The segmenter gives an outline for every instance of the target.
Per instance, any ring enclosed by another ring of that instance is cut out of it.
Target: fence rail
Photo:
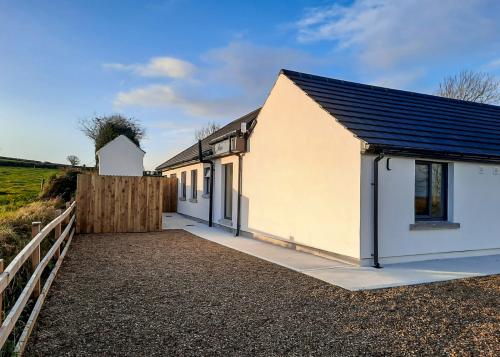
[[[0,275],[0,301],[1,303],[4,291],[15,277],[17,273],[26,261],[31,258],[33,272],[25,287],[3,322],[1,312],[0,317],[1,326],[0,329],[0,348],[3,347],[31,296],[38,299],[37,300],[26,325],[16,346],[15,351],[18,354],[22,354],[46,296],[46,295],[65,256],[75,231],[74,226],[76,215],[74,211],[76,207],[76,202],[73,202],[67,209],[56,218],[40,230],[40,222],[34,222],[32,229],[32,239],[10,263],[7,267]],[[40,246],[42,242],[53,229],[55,232],[56,241],[44,257],[40,261]],[[42,290],[40,286],[42,273],[52,258],[58,259],[56,263]],[[66,242],[63,252],[60,251],[62,243],[66,240]],[[62,223],[67,223],[65,229],[61,233]],[[3,268],[3,261],[0,260],[0,268]]]

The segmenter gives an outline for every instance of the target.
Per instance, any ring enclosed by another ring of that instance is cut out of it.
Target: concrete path
[[[268,243],[253,239],[241,237],[234,237],[231,233],[219,228],[210,228],[205,224],[190,219],[176,213],[164,214],[163,224],[165,229],[183,229],[202,238],[231,248],[270,262],[283,266],[329,283],[352,291],[366,290],[435,282],[478,276],[500,274],[500,255],[496,255],[481,257],[445,259],[410,263],[385,265],[382,269],[356,266],[273,245]]]

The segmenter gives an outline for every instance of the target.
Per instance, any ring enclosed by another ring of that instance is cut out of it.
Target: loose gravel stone
[[[220,355],[287,356],[320,355],[336,356],[379,355],[417,356],[426,355],[500,355],[500,276],[467,279],[431,284],[358,292],[351,292],[279,266],[202,239],[180,229],[158,233],[138,234],[98,234],[77,236],[51,289],[29,343],[26,354],[41,356],[135,355],[182,356]]]

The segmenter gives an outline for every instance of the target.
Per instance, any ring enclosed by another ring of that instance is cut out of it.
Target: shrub
[[[64,204],[61,200],[50,200],[48,201],[38,201],[27,205],[15,211],[7,212],[0,215],[0,257],[6,259],[6,264],[28,243],[31,238],[31,222],[38,221],[42,222],[42,226],[44,226],[56,217],[56,209]]]
[[[41,197],[45,199],[52,199],[59,198],[65,201],[69,201],[73,197],[75,196],[77,184],[77,176],[80,172],[80,170],[72,169],[68,169],[59,174],[53,175],[48,181],[44,187]]]

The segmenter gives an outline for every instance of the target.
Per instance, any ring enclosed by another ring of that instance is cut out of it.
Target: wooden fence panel
[[[140,177],[105,176],[84,174],[79,174],[77,181],[77,233],[147,232],[162,231],[162,213],[165,206],[169,213],[176,209],[177,193],[177,179],[173,178],[144,176]]]
[[[177,212],[178,188],[178,179],[174,177],[167,178],[165,177],[163,181],[163,212]]]

